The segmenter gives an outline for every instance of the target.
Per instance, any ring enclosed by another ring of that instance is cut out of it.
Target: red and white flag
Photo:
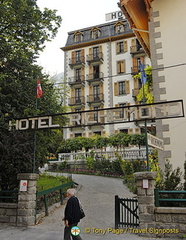
[[[40,79],[38,79],[37,82],[37,98],[40,98],[42,96],[43,92],[42,91]]]

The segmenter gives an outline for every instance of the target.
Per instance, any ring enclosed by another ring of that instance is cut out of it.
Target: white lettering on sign
[[[20,130],[37,129],[54,128],[60,127],[60,125],[58,124],[53,124],[52,121],[52,116],[47,116],[45,117],[37,117],[25,119],[22,119],[14,121],[10,120],[9,123],[9,130],[15,129],[16,130]]]
[[[80,126],[102,125],[109,124],[113,124],[129,122],[149,120],[163,119],[180,117],[184,117],[183,106],[183,100],[176,100],[178,101],[173,101],[157,103],[142,105],[137,105],[120,107],[103,109],[82,111],[74,113],[66,113],[56,114],[56,116],[60,115],[64,117],[69,120],[69,124],[63,127],[68,128]],[[52,120],[52,116],[45,116],[39,117],[31,117],[26,119],[10,120],[9,123],[9,129],[21,130],[34,129],[58,128],[62,127],[59,124],[53,124]],[[154,138],[151,137],[155,146],[159,144],[159,148],[162,143],[157,141],[153,135]]]

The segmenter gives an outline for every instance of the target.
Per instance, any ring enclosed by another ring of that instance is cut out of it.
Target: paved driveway
[[[81,229],[81,235],[83,240],[128,240],[135,240],[150,239],[148,238],[140,237],[134,234],[128,232],[119,234],[114,231],[114,196],[117,195],[121,197],[133,197],[134,195],[123,184],[121,179],[110,178],[95,176],[90,176],[73,174],[73,180],[78,183],[82,185],[80,190],[78,192],[78,196],[83,206],[86,216],[80,223],[79,226]],[[61,220],[63,216],[64,208],[64,204],[54,211],[50,216],[43,218],[42,222],[35,226],[27,229],[11,227],[0,226],[0,240],[63,240],[63,230],[64,226]],[[150,238],[151,240],[156,239],[154,238]]]

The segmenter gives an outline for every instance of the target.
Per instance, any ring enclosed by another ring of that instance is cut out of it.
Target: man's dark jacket
[[[71,197],[70,197],[67,203],[65,210],[65,220],[68,220],[69,225],[76,224],[80,221],[80,212],[79,199],[78,201],[77,197],[73,196]]]

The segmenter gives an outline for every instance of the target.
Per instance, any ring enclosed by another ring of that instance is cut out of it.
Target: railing
[[[74,182],[71,181],[65,184],[63,184],[59,186],[45,190],[41,191],[36,193],[37,198],[41,196],[43,196],[44,205],[45,209],[45,215],[48,216],[49,212],[48,213],[48,208],[47,195],[53,192],[58,191],[59,191],[60,201],[62,205],[63,203],[63,196],[64,194],[63,189],[73,186]],[[37,205],[36,208],[37,210]]]
[[[83,84],[85,81],[85,76],[83,75],[78,75],[80,76],[71,77],[69,78],[68,83],[68,84],[72,85],[77,84]]]
[[[87,62],[98,62],[96,61],[101,62],[103,61],[103,53],[101,52],[97,52],[99,53],[94,54],[96,53],[87,55]]]
[[[91,82],[101,80],[103,80],[104,75],[103,72],[98,72],[96,73],[88,74],[86,78],[87,83],[88,82]]]
[[[155,190],[155,206],[158,207],[162,206],[163,201],[164,202],[169,203],[177,202],[175,203],[185,203],[184,205],[186,206],[186,191],[167,191],[156,189]],[[183,195],[182,198],[172,198],[176,195],[177,195],[179,194]],[[166,198],[165,199],[165,195],[169,195],[170,196],[171,194],[171,198]],[[163,193],[164,197],[164,198],[160,198],[160,197]],[[167,207],[169,207],[168,205],[167,203]]]
[[[79,57],[70,58],[69,61],[69,65],[80,65],[85,63],[85,57],[83,56],[77,56]]]
[[[145,53],[145,52],[141,45],[135,45],[130,47],[130,52],[131,54],[138,53]]]
[[[86,158],[91,156],[94,155],[94,158],[99,158],[103,157],[112,161],[116,160],[119,156],[120,157],[123,159],[132,161],[133,160],[146,160],[146,150],[144,149],[140,149],[136,150],[127,150],[109,151],[104,151],[100,152],[95,151],[94,153],[59,153],[58,157],[59,161],[76,161],[77,159],[80,160],[85,160]],[[151,148],[150,150],[149,148],[149,154],[153,153],[152,152]]]
[[[88,97],[87,103],[88,102],[89,103],[100,102],[104,101],[104,94],[100,93],[102,94],[95,94],[86,96]]]
[[[2,201],[1,199],[5,200],[7,203],[7,199],[8,200],[12,202],[13,200],[17,202],[18,198],[18,191],[16,190],[1,190],[0,193],[0,201]]]
[[[69,99],[69,104],[70,106],[74,105],[78,105],[85,104],[85,97],[73,97]]]

